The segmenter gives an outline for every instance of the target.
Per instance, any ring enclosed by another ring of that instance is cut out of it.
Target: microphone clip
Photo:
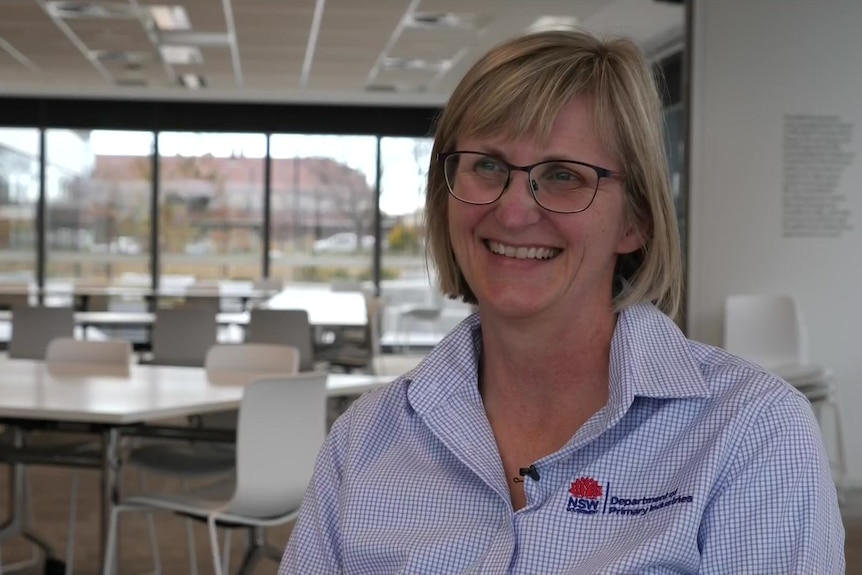
[[[532,480],[537,481],[541,478],[538,471],[534,465],[530,465],[529,467],[523,468],[519,468],[519,475],[522,477],[530,477]]]

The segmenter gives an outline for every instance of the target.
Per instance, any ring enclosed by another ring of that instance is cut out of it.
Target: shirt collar
[[[611,344],[610,361],[610,393],[609,404],[630,404],[634,396],[660,398],[709,397],[710,393],[696,361],[690,352],[689,342],[672,320],[650,303],[641,303],[626,309],[619,314]],[[408,383],[408,401],[413,409],[421,414],[433,409],[451,394],[468,387],[476,389],[478,377],[478,360],[482,351],[480,318],[478,312],[464,320],[443,339],[416,368],[403,376]]]

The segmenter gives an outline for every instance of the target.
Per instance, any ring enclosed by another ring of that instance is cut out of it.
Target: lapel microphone
[[[541,478],[535,465],[530,465],[529,467],[523,468],[519,468],[519,475],[522,477],[529,476],[533,481],[537,481]]]

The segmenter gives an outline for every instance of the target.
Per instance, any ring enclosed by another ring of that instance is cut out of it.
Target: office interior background
[[[860,77],[854,71],[862,51],[855,25],[862,21],[862,4],[851,0],[812,2],[721,0],[267,0],[139,0],[91,1],[5,0],[0,6],[0,281],[63,285],[84,282],[161,286],[194,282],[278,282],[329,285],[335,282],[364,282],[392,305],[421,302],[441,310],[434,322],[400,330],[396,311],[384,316],[380,342],[390,351],[430,346],[470,311],[464,305],[440,298],[425,262],[421,212],[433,121],[452,87],[476,58],[501,39],[542,26],[582,26],[595,32],[630,35],[644,48],[657,72],[665,100],[667,149],[688,274],[684,328],[693,339],[721,345],[724,299],[737,293],[790,293],[805,313],[810,359],[832,368],[844,418],[850,509],[855,488],[862,487],[862,453],[852,440],[861,431],[852,413],[862,402],[862,367],[855,330],[862,320],[862,310],[852,303],[859,280],[860,145],[856,129],[862,118]],[[809,177],[827,182],[798,198],[799,182]]]

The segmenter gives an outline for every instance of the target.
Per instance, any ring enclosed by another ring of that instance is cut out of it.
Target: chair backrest
[[[263,377],[272,377],[290,375],[298,372],[299,360],[299,351],[291,346],[272,344],[255,344],[242,343],[238,344],[216,344],[209,349],[206,355],[204,364],[207,375],[211,382],[235,385],[244,385]]]
[[[726,299],[724,314],[724,348],[730,352],[768,368],[807,362],[807,345],[804,322],[794,299],[791,295],[753,294],[755,295],[732,295]]]
[[[250,311],[249,321],[246,331],[244,341],[248,343],[263,343],[287,345],[295,347],[299,353],[299,371],[311,371],[314,366],[313,341],[312,329],[309,322],[308,313],[304,310],[276,309],[267,309],[255,308]]]
[[[0,293],[0,309],[7,310],[11,310],[18,307],[25,307],[29,306],[30,298],[30,284],[21,282],[12,282],[8,283],[3,283],[2,286],[8,293]]]
[[[221,293],[219,284],[203,280],[194,282],[187,287],[187,292],[184,301],[179,307],[185,309],[205,309],[217,314],[221,309]]]
[[[132,346],[130,342],[122,340],[77,340],[73,338],[56,338],[50,342],[46,351],[45,360],[48,367],[54,371],[65,371],[79,375],[90,374],[103,374],[121,376],[128,376],[132,355]]]
[[[12,358],[41,360],[45,358],[47,348],[50,342],[58,337],[74,337],[74,312],[72,308],[62,307],[17,307],[12,309],[12,332],[8,348],[8,356]]]
[[[157,364],[185,366],[204,366],[207,353],[217,341],[217,323],[216,314],[212,309],[188,307],[190,308],[169,308],[156,310],[152,334],[152,362]]]
[[[326,433],[326,372],[308,372],[288,377],[265,379],[255,381],[245,388],[240,408],[237,436],[237,475],[234,495],[224,512],[250,517],[263,518],[281,516],[298,509],[313,471],[317,455]],[[273,449],[274,437],[278,442],[278,449]]]
[[[382,297],[378,296],[366,296],[366,307],[368,319],[368,334],[372,359],[381,355],[381,319],[384,312],[384,301]]]

